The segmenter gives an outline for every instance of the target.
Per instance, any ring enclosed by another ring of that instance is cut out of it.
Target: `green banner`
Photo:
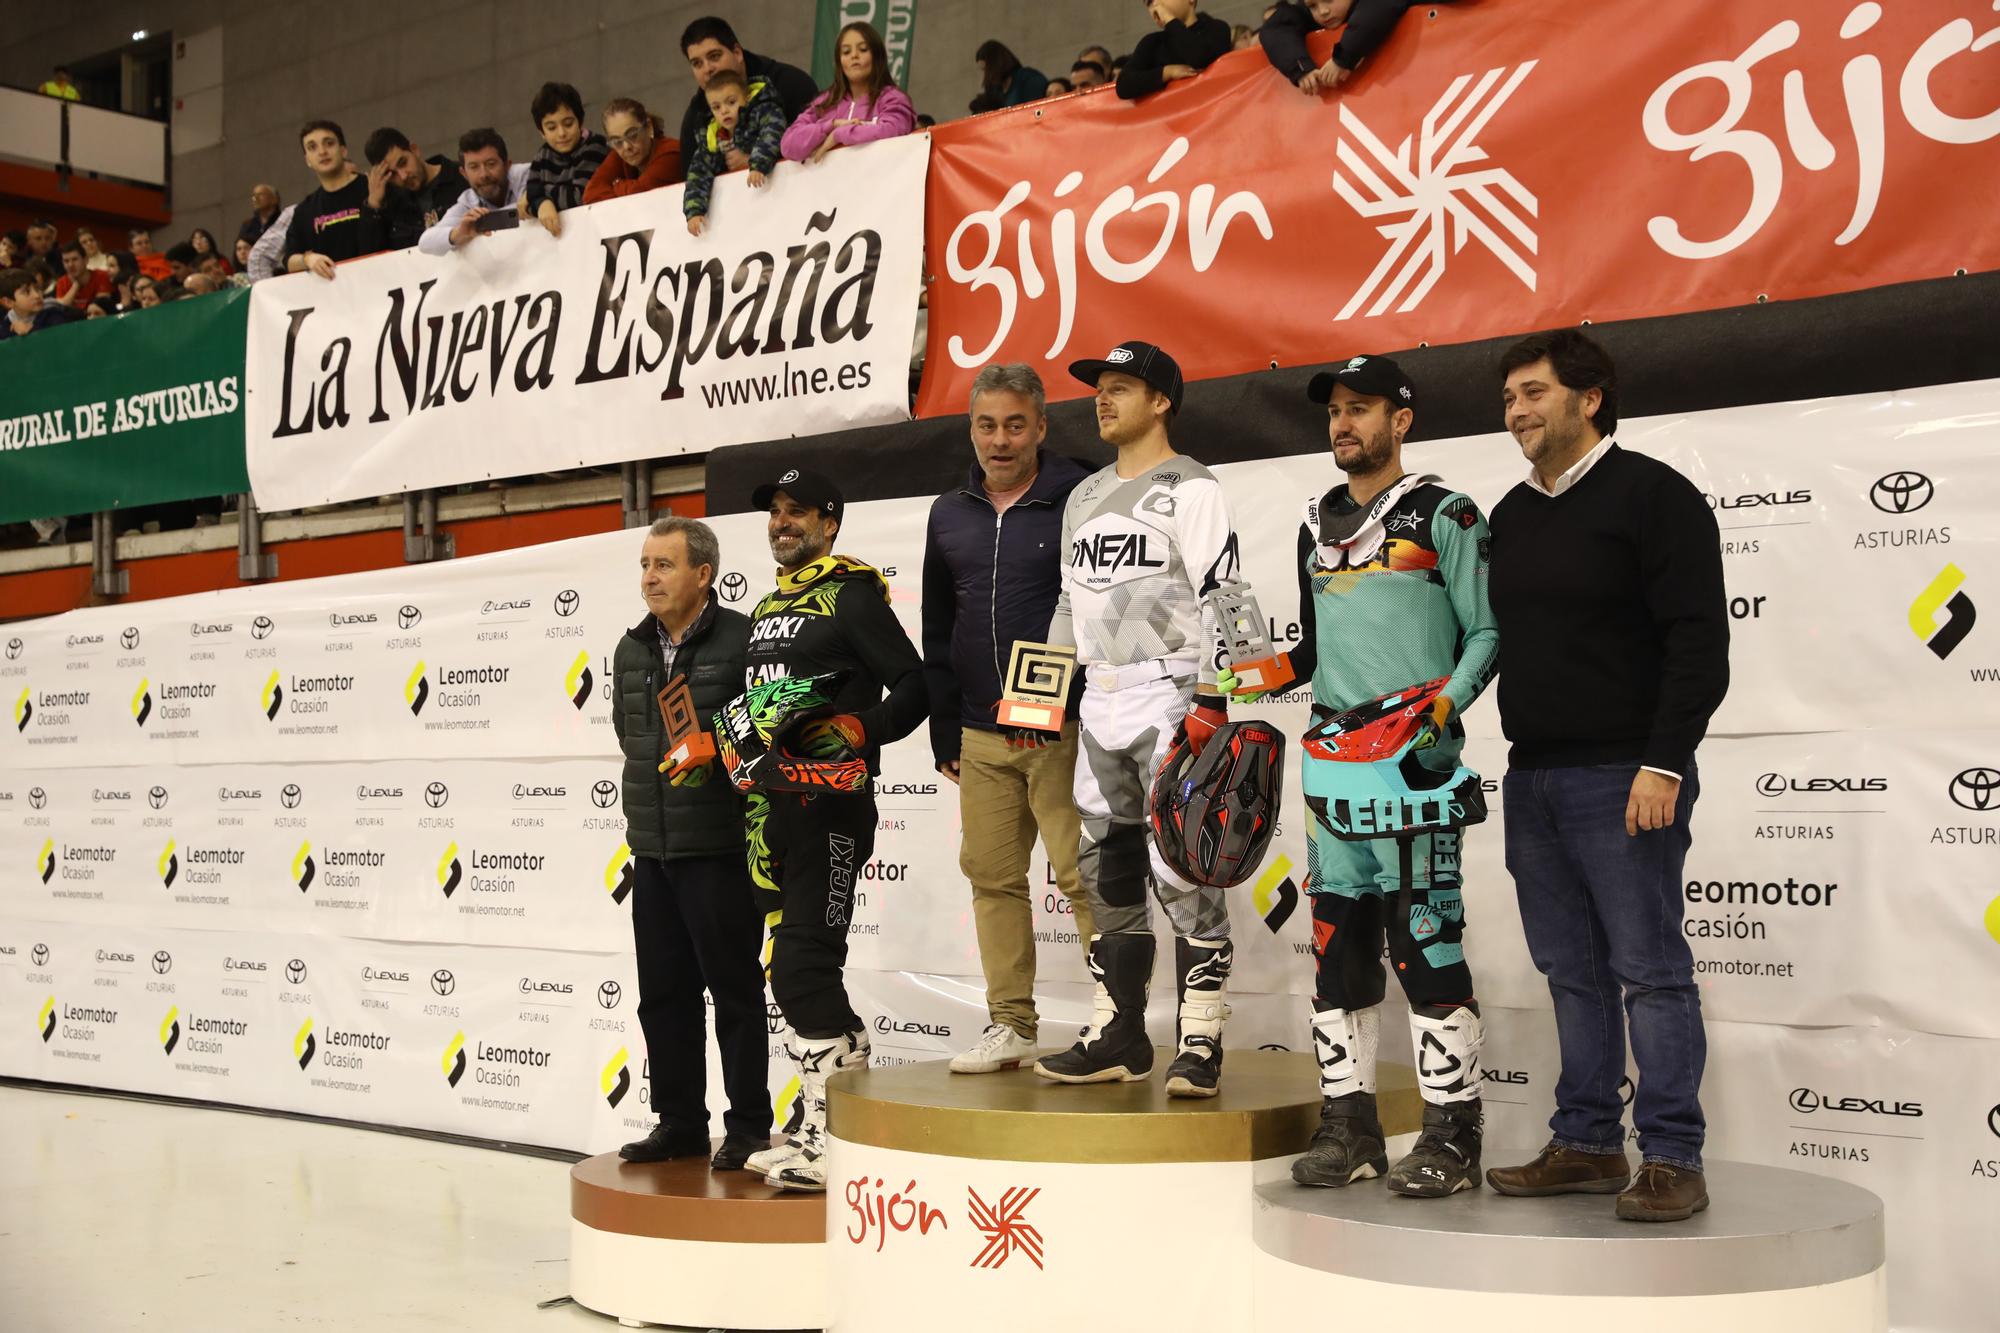
[[[0,341],[0,522],[62,516],[247,491],[242,391],[249,289],[231,289],[114,317],[86,321]]]
[[[916,0],[817,0],[812,73],[822,87],[830,86],[835,75],[837,37],[842,28],[853,22],[869,22],[881,34],[888,52],[890,71],[895,84],[906,92],[909,88],[909,66],[913,47]]]

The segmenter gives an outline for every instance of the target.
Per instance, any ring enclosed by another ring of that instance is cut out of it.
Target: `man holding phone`
[[[479,235],[518,225],[517,203],[523,196],[529,173],[529,164],[512,164],[505,141],[494,128],[468,130],[459,140],[460,168],[469,186],[438,222],[423,232],[417,246],[423,253],[442,255],[464,245]]]

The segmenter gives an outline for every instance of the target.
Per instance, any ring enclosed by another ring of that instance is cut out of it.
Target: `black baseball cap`
[[[843,520],[844,500],[839,490],[831,480],[814,471],[793,467],[787,469],[773,481],[758,486],[752,493],[753,507],[758,510],[768,510],[775,496],[782,491],[803,506],[819,511],[838,522]]]
[[[1361,395],[1386,398],[1396,407],[1414,407],[1414,389],[1408,377],[1396,362],[1387,357],[1362,355],[1354,357],[1331,370],[1313,375],[1306,390],[1309,400],[1318,404],[1329,404],[1335,384],[1342,384]]]
[[[1182,405],[1184,385],[1181,371],[1176,362],[1160,348],[1146,342],[1129,340],[1116,346],[1101,359],[1086,359],[1073,362],[1067,367],[1073,377],[1095,390],[1102,373],[1114,371],[1135,376],[1154,389],[1167,395],[1176,413]]]

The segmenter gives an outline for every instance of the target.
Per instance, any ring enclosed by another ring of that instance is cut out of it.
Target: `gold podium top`
[[[829,1132],[845,1143],[980,1160],[1106,1164],[1249,1161],[1304,1152],[1317,1123],[1320,1101],[1313,1057],[1289,1051],[1231,1050],[1226,1055],[1219,1095],[1208,1099],[1172,1099],[1164,1092],[1164,1074],[1174,1052],[1161,1051],[1149,1079],[1132,1083],[1066,1085],[1039,1078],[1029,1067],[983,1075],[954,1075],[943,1060],[839,1074],[829,1080]],[[1416,1130],[1422,1109],[1411,1069],[1384,1064],[1379,1099],[1384,1128],[1390,1135]]]

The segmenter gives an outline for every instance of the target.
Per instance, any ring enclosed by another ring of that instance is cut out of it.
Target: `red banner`
[[[927,201],[930,333],[919,415],[963,413],[972,374],[996,359],[1035,365],[1055,399],[1082,395],[1063,365],[1132,337],[1162,344],[1194,379],[1542,328],[1824,294],[2000,266],[1991,195],[2000,165],[2000,18],[1987,0],[1816,3],[1811,0],[1694,0],[1669,11],[1633,0],[1557,6],[1472,2],[1411,11],[1389,43],[1338,94],[1300,95],[1256,51],[1240,52],[1138,104],[1102,92],[1016,108],[935,129]]]

